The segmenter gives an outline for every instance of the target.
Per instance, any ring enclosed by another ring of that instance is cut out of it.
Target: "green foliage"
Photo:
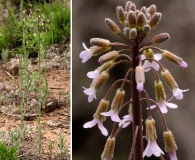
[[[17,9],[13,7],[8,7],[9,16],[7,17],[4,16],[0,17],[0,31],[0,52],[3,49],[10,49],[9,54],[20,54],[24,52],[22,48],[22,35],[24,36],[26,52],[33,56],[37,56],[38,50],[38,29],[37,31],[38,25],[38,14],[35,10],[40,9],[40,24],[39,22],[40,41],[43,46],[46,46],[53,43],[57,43],[61,41],[61,40],[65,38],[69,40],[70,38],[70,10],[69,6],[62,1],[55,1],[50,3],[37,4],[31,8],[32,14],[28,14],[29,9],[25,2],[23,8],[26,12],[24,14],[24,22],[20,17],[18,12],[17,14]]]
[[[17,153],[17,148],[18,150],[17,146],[15,146],[7,147],[5,142],[0,142],[0,159],[3,160],[19,160],[19,158],[16,153]]]

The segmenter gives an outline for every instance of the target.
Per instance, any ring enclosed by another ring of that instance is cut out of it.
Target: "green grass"
[[[7,147],[5,142],[0,142],[0,159],[3,160],[19,160],[18,156],[17,155],[17,149],[19,149],[15,146]]]

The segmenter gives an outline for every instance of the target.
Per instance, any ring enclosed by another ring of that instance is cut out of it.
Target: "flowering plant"
[[[159,62],[162,58],[164,58],[182,68],[186,68],[189,65],[182,59],[169,51],[153,46],[167,41],[170,37],[168,33],[161,33],[153,37],[150,42],[143,44],[145,37],[149,36],[150,32],[158,26],[163,14],[157,12],[156,6],[152,5],[147,8],[145,6],[138,10],[135,4],[128,0],[124,9],[121,5],[116,8],[116,14],[119,21],[124,27],[123,32],[115,22],[107,17],[105,20],[105,24],[112,33],[124,39],[128,43],[112,42],[106,39],[98,38],[93,38],[89,41],[92,47],[88,48],[83,44],[85,50],[80,53],[80,57],[84,63],[94,56],[102,54],[99,59],[100,66],[96,69],[87,73],[87,76],[93,80],[89,88],[85,88],[84,92],[88,97],[88,102],[92,102],[96,97],[97,92],[101,89],[104,84],[109,78],[110,73],[116,66],[121,65],[128,64],[129,66],[124,78],[116,80],[109,89],[104,98],[101,99],[94,115],[93,120],[84,124],[84,128],[91,128],[97,124],[101,132],[104,136],[108,136],[108,132],[103,123],[109,116],[114,123],[112,131],[108,138],[101,156],[101,160],[110,160],[113,158],[115,146],[115,142],[122,128],[125,128],[131,124],[133,129],[133,142],[131,150],[130,149],[129,159],[141,160],[145,156],[149,157],[152,155],[163,158],[164,153],[158,145],[157,142],[157,137],[155,124],[155,120],[153,119],[151,109],[157,108],[164,124],[164,130],[163,134],[165,145],[165,150],[169,155],[171,160],[177,160],[176,152],[177,148],[172,132],[169,129],[164,116],[168,111],[167,107],[172,108],[177,108],[177,105],[169,102],[174,97],[178,100],[183,99],[183,92],[187,91],[179,88],[175,80],[167,68]],[[155,89],[156,101],[150,98],[144,86],[145,80],[146,79],[145,74],[150,71],[153,71],[155,76],[154,85]],[[159,71],[163,79],[173,93],[173,97],[169,100],[167,99],[163,83],[159,75]],[[148,117],[145,121],[145,127],[146,133],[143,137],[142,120],[142,112],[148,112]],[[109,108],[110,96],[113,91],[120,82],[121,86],[117,90]],[[121,118],[121,112],[126,106],[130,106],[127,114]],[[125,87],[129,83],[131,87],[131,95],[126,95]],[[148,108],[142,109],[142,101],[147,101]],[[120,50],[110,50],[116,46],[123,48]],[[143,143],[145,139],[148,143],[144,150]],[[124,102],[125,95],[129,97],[129,101]]]

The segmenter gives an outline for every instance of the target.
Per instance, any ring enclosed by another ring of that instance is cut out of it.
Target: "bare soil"
[[[70,100],[69,98],[70,88],[70,52],[69,54],[70,48],[69,42],[53,45],[49,46],[47,50],[47,56],[44,60],[42,66],[44,66],[47,62],[47,69],[48,83],[50,91],[46,104],[41,112],[42,141],[42,154],[38,156],[37,143],[37,133],[38,101],[35,93],[28,95],[28,106],[24,107],[25,112],[24,114],[25,132],[23,136],[24,137],[19,146],[19,156],[21,160],[50,159],[70,159],[70,108],[69,104]],[[19,90],[19,77],[17,73],[15,75],[11,74],[10,70],[7,70],[3,61],[0,58],[0,131],[10,135],[10,132],[20,128],[21,122],[19,108],[20,101]],[[68,152],[65,157],[58,158],[57,154],[61,152],[60,151],[58,146],[59,142],[59,134],[63,135]],[[38,62],[37,58],[31,58],[31,66],[29,67],[32,73],[37,70],[37,66]],[[0,139],[4,139],[8,144],[11,144],[9,135],[8,137],[0,135]],[[52,152],[52,157],[50,154],[51,142],[54,141]],[[12,59],[8,60],[11,61]]]

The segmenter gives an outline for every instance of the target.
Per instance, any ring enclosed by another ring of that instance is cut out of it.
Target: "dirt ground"
[[[70,63],[70,47],[69,42],[59,43],[61,44],[52,45],[47,48],[47,57],[45,58],[43,63],[47,63],[48,73],[47,71],[48,79],[48,83],[50,91],[46,105],[41,112],[42,141],[42,154],[38,159],[37,152],[37,123],[38,111],[37,106],[38,102],[35,94],[29,95],[28,100],[29,106],[24,108],[25,110],[24,116],[25,130],[24,139],[19,146],[20,153],[19,154],[20,159],[25,160],[46,159],[60,159],[54,155],[50,157],[51,142],[54,142],[52,152],[56,154],[60,152],[58,145],[60,133],[64,137],[66,146],[68,150],[68,154],[62,159],[70,159],[70,104]],[[5,134],[9,135],[10,132],[20,128],[21,121],[20,118],[19,106],[20,102],[19,91],[19,75],[12,75],[9,70],[6,70],[5,65],[0,58],[0,132],[4,132]],[[32,73],[37,70],[37,58],[31,58],[31,64],[30,69]],[[1,133],[0,135],[0,139],[6,139]],[[7,137],[7,143],[11,143],[8,135]],[[11,61],[12,59],[8,60]]]

